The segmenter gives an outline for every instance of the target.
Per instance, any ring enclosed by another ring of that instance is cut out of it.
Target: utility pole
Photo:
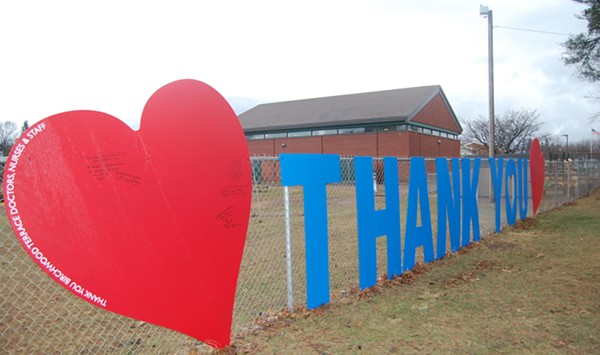
[[[486,6],[480,5],[480,16],[487,17],[488,21],[488,65],[489,87],[488,93],[489,111],[489,158],[495,158],[495,118],[494,95],[494,80],[493,57],[493,18],[492,11]],[[490,202],[494,202],[494,197],[491,190],[491,166],[490,168]]]

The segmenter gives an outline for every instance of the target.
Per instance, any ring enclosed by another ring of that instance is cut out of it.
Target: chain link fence
[[[201,342],[173,331],[103,311],[74,296],[54,282],[28,257],[13,234],[3,207],[0,213],[0,349],[5,353],[184,353],[208,350]],[[288,290],[284,193],[281,183],[278,157],[253,157],[251,161],[253,173],[253,191],[251,217],[237,289],[233,323],[233,336],[252,330],[264,321],[289,307],[301,308],[306,304],[303,191],[301,187],[289,187],[289,202],[291,245],[291,295]],[[327,186],[329,230],[329,257],[331,297],[333,302],[358,289],[358,255],[356,198],[354,178],[354,162],[352,158],[341,158],[341,182]],[[576,162],[547,161],[544,194],[539,210],[543,211],[553,209],[588,193],[600,185],[600,161],[581,160]],[[495,231],[495,206],[490,197],[491,189],[488,160],[482,158],[478,194],[481,237]],[[410,160],[399,159],[399,172],[402,237],[404,239]],[[375,200],[376,208],[385,208],[385,179],[382,159],[373,159]],[[437,198],[435,160],[426,160],[433,231],[435,236]],[[378,274],[385,278],[386,265],[385,238],[377,238]],[[532,214],[532,204],[530,199],[528,216]],[[505,209],[502,205],[503,224],[505,224]],[[422,254],[417,256],[417,261],[423,261]]]

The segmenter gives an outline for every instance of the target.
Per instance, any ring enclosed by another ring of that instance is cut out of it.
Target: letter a
[[[413,268],[415,263],[416,248],[422,246],[424,250],[424,262],[430,262],[434,260],[433,243],[431,220],[429,198],[428,192],[426,167],[424,158],[420,157],[414,157],[410,159],[410,168],[407,216],[405,242],[403,271],[407,271]],[[417,227],[417,203],[420,207],[421,225]]]

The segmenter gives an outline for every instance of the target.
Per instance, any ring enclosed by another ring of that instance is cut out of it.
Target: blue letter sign
[[[415,263],[416,248],[422,246],[424,250],[424,261],[429,262],[434,260],[432,233],[429,198],[427,183],[427,177],[425,161],[423,157],[414,157],[410,159],[409,184],[405,242],[403,271],[407,271],[413,268]],[[417,204],[420,208],[421,225],[417,227]]]
[[[448,165],[448,160],[445,158],[436,158],[436,165],[437,187],[438,198],[437,219],[437,259],[442,258],[446,253],[446,225],[449,224],[451,247],[452,251],[454,252],[460,249],[460,218],[461,214],[460,175],[460,167],[458,158],[451,158],[452,170],[452,185],[451,187]]]
[[[304,192],[305,231],[306,245],[306,266],[307,308],[311,309],[330,302],[329,284],[328,228],[327,219],[327,209],[326,184],[340,182],[340,160],[338,155],[306,154],[282,154],[280,157],[282,186],[303,186]]]
[[[377,278],[376,238],[386,234],[388,267],[387,274],[390,279],[401,274],[401,264],[400,255],[401,251],[400,232],[400,215],[399,196],[398,163],[397,159],[389,157],[384,158],[386,208],[381,210],[375,210],[375,198],[373,184],[373,165],[371,157],[355,157],[356,194],[358,225],[359,284],[361,289],[367,288],[376,284]]]
[[[437,240],[435,254],[433,237],[426,162],[422,157],[410,158],[408,193],[404,242],[401,238],[400,203],[400,187],[397,158],[387,157],[383,158],[385,181],[385,208],[377,209],[375,201],[375,192],[372,157],[354,157],[354,163],[358,241],[359,286],[362,290],[377,284],[377,238],[386,236],[387,254],[387,274],[390,279],[414,268],[417,248],[423,247],[424,261],[427,263],[446,255],[448,234],[453,253],[473,241],[480,241],[480,226],[477,194],[481,159],[436,158],[436,167],[437,193]],[[327,184],[341,182],[340,156],[317,154],[282,154],[280,158],[282,186],[302,186],[304,190],[304,216],[306,247],[306,274],[307,308],[311,309],[330,302],[328,239]],[[496,231],[500,231],[502,192],[504,187],[507,223],[512,226],[516,221],[517,205],[520,218],[526,218],[528,206],[528,160],[499,159],[489,158],[490,173],[495,201]]]
[[[493,193],[495,204],[495,212],[496,218],[495,220],[496,232],[500,232],[501,228],[501,202],[503,169],[504,163],[503,158],[489,158],[490,171],[493,188]],[[499,162],[496,168],[496,160]]]
[[[472,223],[473,235],[473,241],[480,241],[480,236],[479,219],[477,197],[477,190],[479,177],[480,163],[480,159],[478,158],[473,159],[473,170],[471,179],[470,177],[470,159],[464,158],[462,160],[462,191],[463,195],[462,224],[462,246],[467,246],[470,242],[470,235],[471,225]]]

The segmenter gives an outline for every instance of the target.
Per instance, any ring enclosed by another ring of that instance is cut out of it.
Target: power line
[[[568,36],[571,34],[565,33],[553,32],[529,29],[513,27],[505,26],[493,26],[497,28],[498,28],[514,30],[519,31],[531,32],[538,33],[553,35]]]

